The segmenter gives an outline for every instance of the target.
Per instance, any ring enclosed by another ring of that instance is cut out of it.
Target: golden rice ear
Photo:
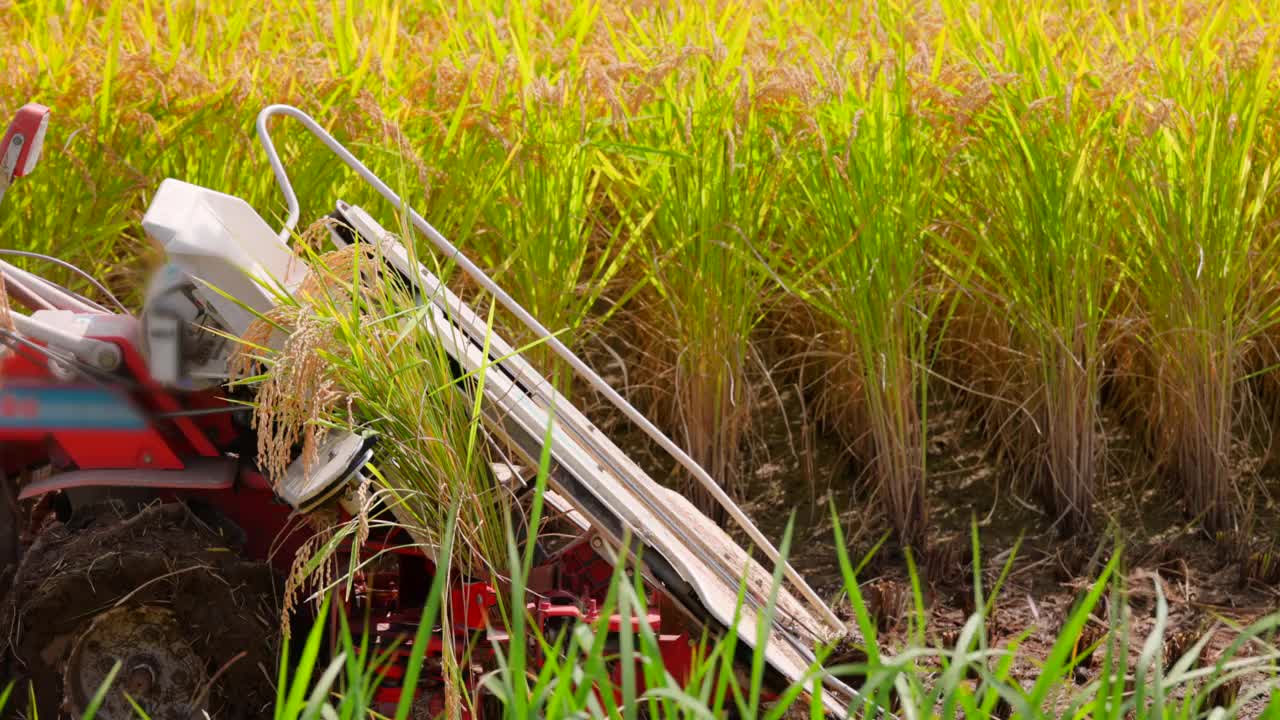
[[[357,528],[354,543],[354,547],[363,547],[367,541],[370,533],[370,517],[369,512],[374,503],[374,498],[371,492],[372,480],[368,475],[362,474],[355,488],[352,496],[358,509],[356,514]]]
[[[263,359],[259,354],[270,348],[272,336],[280,328],[292,328],[296,323],[298,308],[291,305],[279,305],[251,322],[240,338],[240,342],[234,350],[228,364],[228,377],[230,382],[239,381],[257,374],[259,366]]]
[[[375,259],[376,251],[365,245],[351,245],[339,250],[317,256],[312,263],[312,270],[294,294],[298,305],[283,304],[251,323],[232,361],[232,377],[247,377],[258,360],[258,348],[268,347],[271,336],[281,328],[289,329],[289,334],[272,360],[270,372],[258,387],[252,426],[258,431],[258,461],[266,477],[274,483],[284,475],[293,459],[293,450],[301,441],[304,472],[309,472],[326,434],[325,429],[315,424],[315,419],[326,416],[343,400],[344,395],[327,372],[324,355],[342,353],[346,351],[334,335],[331,323],[314,310],[317,299],[339,307],[352,303],[351,290],[343,283],[353,276],[357,263]],[[326,230],[327,224],[315,223],[303,236],[314,235],[317,228]],[[375,266],[370,264],[368,280]]]
[[[332,539],[336,528],[342,524],[333,512],[320,509],[303,515],[304,521],[314,531],[297,551],[292,562],[283,593],[280,619],[283,637],[288,638],[291,630],[290,621],[291,612],[299,605],[299,599],[307,595],[307,590],[321,590],[330,586],[337,576],[337,560],[332,554],[325,557],[319,556]],[[315,569],[308,573],[307,568],[313,564]]]
[[[295,255],[301,255],[304,248],[309,255],[316,255],[321,254],[321,246],[330,235],[330,230],[341,223],[334,218],[326,216],[313,221],[297,238],[294,242],[295,248]]]
[[[325,415],[337,405],[342,396],[327,375],[323,351],[339,351],[325,321],[310,312],[299,315],[296,326],[275,358],[269,377],[259,386],[253,424],[258,432],[258,448],[259,462],[267,477],[276,483],[284,475],[293,458],[293,448],[302,440],[304,470],[309,471],[316,455],[318,427],[311,421]]]

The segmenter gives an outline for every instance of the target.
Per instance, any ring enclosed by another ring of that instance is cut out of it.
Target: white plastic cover
[[[163,247],[169,259],[195,279],[214,289],[201,293],[228,325],[225,330],[236,335],[242,334],[255,317],[254,312],[265,312],[276,304],[275,299],[281,291],[295,288],[307,274],[306,267],[248,203],[239,198],[173,179],[166,179],[160,186],[143,219],[144,231]]]

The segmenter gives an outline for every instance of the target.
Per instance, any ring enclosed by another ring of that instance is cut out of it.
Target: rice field
[[[324,122],[570,345],[615,367],[622,389],[743,500],[764,436],[777,433],[780,388],[797,387],[806,432],[835,441],[851,463],[828,484],[856,488],[862,513],[885,519],[903,545],[924,548],[941,499],[930,453],[939,410],[962,414],[962,425],[982,437],[993,471],[980,482],[1038,509],[1040,525],[1097,540],[1118,517],[1098,501],[1105,478],[1131,476],[1229,548],[1253,542],[1255,513],[1273,509],[1279,485],[1270,467],[1280,377],[1276,165],[1280,160],[1276,6],[1260,2],[782,2],[398,2],[236,2],[0,0],[0,107],[37,99],[55,110],[44,163],[0,212],[0,232],[12,246],[55,254],[94,270],[136,301],[153,255],[138,224],[152,190],[168,175],[245,197],[266,217],[283,217],[283,204],[251,130],[256,111],[274,101],[298,105]],[[297,137],[284,142],[308,223],[339,199],[379,206],[317,146]],[[535,361],[559,372],[550,354],[534,348]]]
[[[868,698],[957,717],[1200,717],[1218,705],[1241,717],[1277,712],[1273,608],[1280,606],[1280,451],[1280,203],[1279,4],[1239,0],[883,1],[469,0],[465,1],[0,0],[0,110],[36,99],[55,112],[41,167],[4,198],[0,234],[7,246],[54,254],[94,272],[136,305],[156,259],[139,221],[159,181],[171,176],[244,197],[273,222],[287,212],[252,129],[259,108],[292,103],[318,118],[570,346],[591,360],[777,536],[796,511],[794,552],[865,640],[864,654],[827,658],[863,675]],[[424,544],[460,546],[459,567],[477,567],[504,553],[500,504],[467,493],[479,465],[473,407],[432,389],[447,382],[429,344],[385,342],[395,331],[354,320],[341,303],[319,316],[328,368],[296,367],[274,392],[288,401],[293,381],[316,392],[276,405],[292,433],[337,406],[316,382],[338,382],[381,433],[404,474],[436,479],[401,518]],[[543,693],[558,680],[610,688],[596,645],[531,681],[516,657],[492,679],[522,713],[610,715],[589,692]],[[307,137],[282,136],[306,226],[344,199],[389,217],[388,210]],[[647,699],[653,714],[760,713],[760,700],[731,673],[732,638],[720,641],[689,686]],[[527,353],[630,450],[629,431],[542,346]],[[304,704],[311,668],[281,681],[281,718],[319,713],[320,691]],[[488,299],[421,245],[420,254],[480,309]],[[660,464],[649,470],[712,510],[692,480]],[[368,690],[364,668],[337,663],[323,677]],[[459,446],[414,444],[426,427],[454,429]],[[533,340],[500,313],[493,320],[517,345]],[[342,698],[341,717],[365,715],[356,692]],[[365,299],[395,316],[396,296]],[[1130,541],[1125,554],[1111,553],[1113,535]],[[1019,554],[1025,532],[1044,546]]]

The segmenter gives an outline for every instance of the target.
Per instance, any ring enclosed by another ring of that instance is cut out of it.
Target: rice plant
[[[886,68],[862,103],[850,103],[823,120],[826,127],[847,131],[847,137],[827,137],[823,149],[800,153],[795,174],[799,197],[794,205],[808,210],[787,229],[784,253],[789,288],[823,314],[828,332],[815,364],[821,369],[809,390],[816,394],[817,414],[836,428],[848,448],[869,464],[880,501],[904,542],[921,546],[927,526],[926,463],[929,366],[932,355],[929,330],[940,296],[927,285],[926,234],[929,228],[940,174],[922,127],[911,114],[909,93],[900,69]]]
[[[945,259],[970,303],[998,318],[996,337],[966,339],[969,344],[994,346],[1002,360],[997,366],[973,370],[994,375],[994,389],[980,400],[1013,474],[1028,483],[1054,521],[1067,531],[1089,527],[1105,443],[1099,417],[1099,389],[1104,369],[1104,324],[1114,301],[1114,237],[1119,217],[1114,202],[1125,145],[1115,140],[1116,112],[1107,108],[1095,109],[1069,69],[1036,62],[1052,55],[1052,43],[1041,24],[1020,21],[1022,14],[1004,5],[991,9],[988,21],[1000,25],[1000,36],[1016,48],[998,57],[984,37],[969,38],[972,61],[986,76],[990,102],[979,112],[974,140],[958,162],[952,216],[967,228],[964,241],[949,244]],[[1000,73],[1018,73],[1015,81]]]
[[[1145,410],[1158,458],[1165,464],[1189,511],[1212,530],[1232,530],[1239,499],[1234,480],[1234,447],[1249,399],[1243,384],[1251,344],[1275,325],[1280,306],[1272,289],[1277,281],[1277,251],[1268,234],[1277,160],[1261,126],[1274,96],[1271,90],[1274,44],[1269,44],[1229,80],[1200,81],[1186,76],[1169,78],[1167,86],[1178,91],[1176,107],[1142,147],[1141,161],[1134,164],[1128,195],[1133,205],[1133,243],[1125,271],[1141,302],[1143,329],[1141,343],[1154,367]]]
[[[569,347],[577,346],[623,305],[632,293],[625,281],[620,282],[631,251],[635,232],[607,198],[609,184],[597,161],[600,151],[584,133],[588,128],[556,127],[555,117],[536,122],[512,150],[485,213],[485,229],[469,238],[467,243],[485,266],[494,268],[493,277]],[[549,348],[537,346],[530,349],[532,363],[555,377],[562,389],[568,389],[566,369]],[[514,340],[527,339],[521,326],[511,331]]]
[[[666,149],[657,138],[670,131],[671,124],[657,124],[650,132],[653,143],[629,161],[639,164],[633,175],[639,178],[628,212],[635,218],[649,217],[643,237],[643,273],[651,292],[634,316],[644,311],[644,328],[636,332],[649,379],[639,382],[690,455],[732,493],[755,406],[753,331],[760,319],[762,298],[771,284],[753,249],[770,247],[777,222],[775,203],[781,179],[770,148],[758,142],[739,146],[739,128],[720,111],[709,109],[706,114],[689,118],[677,148]],[[688,489],[704,511],[719,515],[720,509],[700,488],[691,484]]]

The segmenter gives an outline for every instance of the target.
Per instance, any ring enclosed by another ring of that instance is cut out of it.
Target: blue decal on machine
[[[0,428],[14,428],[30,430],[136,430],[147,427],[146,419],[124,395],[107,389],[92,387],[29,387],[6,384],[0,386]]]

